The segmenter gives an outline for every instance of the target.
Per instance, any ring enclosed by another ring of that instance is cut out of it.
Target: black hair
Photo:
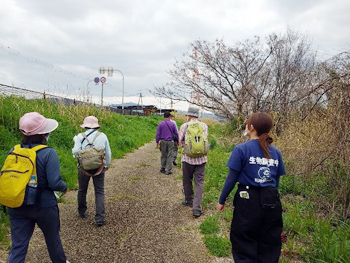
[[[169,111],[165,111],[164,114],[164,118],[169,118],[171,114],[170,113]]]
[[[35,134],[37,135],[33,135],[29,136],[23,135],[22,142],[24,144],[47,144],[46,137],[47,134]]]

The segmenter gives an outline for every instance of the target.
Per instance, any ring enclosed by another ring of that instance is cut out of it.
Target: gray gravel
[[[159,172],[160,152],[155,147],[154,141],[129,154],[124,159],[114,160],[106,176],[106,225],[98,228],[94,226],[94,211],[95,211],[92,182],[90,182],[88,197],[88,211],[86,220],[78,218],[77,213],[76,191],[69,192],[66,196],[67,203],[60,204],[61,226],[61,237],[68,260],[73,263],[78,262],[99,262],[103,263],[118,262],[182,262],[186,263],[219,262],[233,262],[228,259],[218,259],[209,255],[202,241],[202,237],[197,228],[204,217],[197,219],[192,218],[191,208],[181,206],[182,194],[182,183],[180,179],[180,169],[175,167],[173,175],[167,176]],[[31,263],[50,262],[43,236],[40,230],[36,229],[30,244],[26,262]]]

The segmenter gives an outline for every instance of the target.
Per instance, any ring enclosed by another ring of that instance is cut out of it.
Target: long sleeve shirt
[[[204,163],[207,163],[208,159],[206,155],[204,156],[199,157],[195,158],[187,156],[186,154],[182,154],[181,161],[181,162],[185,162],[192,165],[200,165]],[[179,138],[179,142],[181,146],[184,146],[185,144],[185,137],[188,125],[188,122],[185,123],[180,126]],[[202,126],[203,127],[203,131],[209,138],[208,128],[207,124],[203,123],[205,122],[200,122]],[[189,121],[192,122],[199,122],[197,119],[193,119]]]
[[[165,120],[159,123],[156,134],[156,142],[159,143],[159,141],[163,140],[168,141],[173,141],[173,134],[177,135],[178,137],[178,133],[176,125],[170,120],[169,119],[165,119]]]
[[[232,169],[230,169],[223,188],[220,196],[219,203],[221,204],[225,204],[226,199],[233,189],[238,179],[239,173],[239,172]]]
[[[100,148],[104,149],[105,153],[105,158],[106,162],[105,167],[108,167],[111,161],[111,151],[109,142],[107,136],[102,132],[101,131],[99,135],[96,139],[93,144],[95,148]],[[88,143],[87,139],[83,140],[84,138],[82,134],[80,133],[73,138],[74,142],[74,146],[72,150],[73,156],[75,157],[78,152],[86,148],[88,144]],[[84,132],[91,143],[95,137],[97,130],[93,129],[88,129]]]

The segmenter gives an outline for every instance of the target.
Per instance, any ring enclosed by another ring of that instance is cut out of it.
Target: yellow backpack
[[[36,152],[48,146],[44,145],[39,145],[35,147],[31,148],[21,148],[20,144],[14,146],[14,150],[8,155],[1,170],[0,179],[0,204],[1,204],[7,207],[14,208],[18,207],[22,205],[24,201],[27,185],[32,175],[36,175]]]

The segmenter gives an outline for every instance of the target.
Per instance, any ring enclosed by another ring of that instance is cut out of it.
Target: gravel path
[[[94,226],[94,196],[92,181],[89,185],[87,218],[83,219],[78,218],[77,213],[76,191],[69,192],[66,196],[67,203],[60,204],[61,226],[61,237],[68,260],[72,263],[79,262],[83,263],[98,262],[104,263],[119,262],[172,262],[181,263],[232,262],[227,259],[218,259],[209,255],[202,241],[202,237],[199,232],[198,227],[203,218],[196,219],[192,217],[191,208],[181,206],[182,192],[181,172],[179,168],[174,168],[174,175],[167,176],[159,172],[160,152],[155,147],[155,142],[152,142],[127,155],[124,159],[114,160],[109,170],[106,174],[105,188],[106,196],[106,225],[99,227]],[[43,236],[40,230],[36,229],[30,244],[26,262],[33,263],[50,262]]]

